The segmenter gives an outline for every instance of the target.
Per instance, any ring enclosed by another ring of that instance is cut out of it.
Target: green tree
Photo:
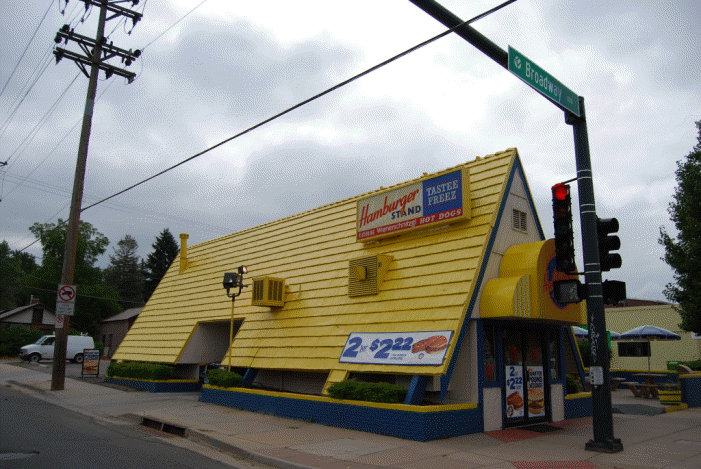
[[[144,281],[144,297],[148,300],[158,285],[168,269],[179,253],[179,247],[175,239],[167,227],[165,228],[156,239],[152,247],[154,251],[148,255],[145,266]]]
[[[12,251],[6,241],[0,242],[0,311],[11,309],[28,304],[30,293],[23,287],[26,277],[33,274],[38,268],[34,256],[24,252],[16,251]]]
[[[121,308],[117,302],[118,294],[112,287],[104,284],[102,271],[95,265],[99,256],[104,253],[110,241],[88,222],[81,221],[77,246],[74,277],[73,283],[77,286],[77,295],[74,315],[71,319],[71,325],[79,330],[87,332],[94,336],[98,334],[100,321],[119,312]],[[58,223],[33,224],[29,229],[41,241],[43,254],[42,264],[33,275],[25,282],[48,308],[54,309],[57,289],[61,279],[67,227],[65,222],[59,218]]]
[[[143,281],[142,264],[137,254],[138,244],[134,238],[127,234],[123,239],[119,241],[118,247],[114,249],[114,256],[110,256],[110,265],[105,271],[105,282],[115,288],[119,295],[120,304],[124,309],[142,305],[143,303]]]
[[[674,271],[675,282],[667,285],[664,293],[668,300],[676,304],[675,308],[680,314],[682,321],[679,325],[683,330],[701,334],[701,276],[698,271],[701,264],[701,120],[696,125],[699,133],[696,144],[685,160],[677,162],[676,178],[677,186],[668,210],[678,233],[676,240],[661,226],[659,242],[665,247],[664,261],[671,266]]]

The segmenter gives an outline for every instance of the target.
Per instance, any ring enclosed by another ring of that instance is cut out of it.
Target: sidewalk
[[[511,429],[437,440],[424,443],[233,409],[198,401],[199,393],[164,393],[130,392],[66,377],[64,391],[50,391],[51,375],[0,362],[0,385],[9,385],[44,400],[96,418],[120,424],[146,424],[166,431],[205,446],[213,447],[237,457],[280,468],[359,469],[381,468],[432,469],[473,468],[633,468],[637,469],[656,468],[698,469],[701,465],[701,407],[666,413],[657,400],[636,398],[626,389],[613,392],[613,408],[625,413],[613,413],[614,435],[622,440],[624,452],[609,454],[586,451],[583,446],[594,436],[590,417],[549,424],[551,431],[543,433],[522,429]]]

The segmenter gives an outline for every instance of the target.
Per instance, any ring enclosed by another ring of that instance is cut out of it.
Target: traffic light
[[[556,259],[556,269],[561,272],[568,273],[575,271],[574,238],[572,219],[570,188],[567,184],[560,183],[552,187],[553,212]]]
[[[609,234],[618,232],[619,228],[618,220],[615,218],[602,219],[597,217],[597,222],[598,242],[600,263],[601,271],[609,271],[613,268],[620,268],[622,264],[621,256],[617,253],[610,253],[610,251],[620,249],[621,244],[618,236],[612,236]]]
[[[602,288],[604,304],[616,305],[621,301],[626,299],[626,286],[625,282],[612,280],[607,280],[602,283]]]

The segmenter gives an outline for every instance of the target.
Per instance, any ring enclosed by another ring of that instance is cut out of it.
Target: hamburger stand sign
[[[367,242],[390,236],[395,236],[410,231],[470,219],[470,209],[469,172],[467,168],[463,168],[411,184],[406,185],[359,200],[357,204],[357,240]]]

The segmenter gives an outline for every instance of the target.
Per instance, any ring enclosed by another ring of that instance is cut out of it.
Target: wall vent
[[[367,257],[353,259],[349,261],[349,285],[348,296],[354,297],[377,294],[380,285],[385,275],[389,269],[389,265],[393,259],[391,256],[381,254]]]
[[[284,306],[285,302],[285,280],[281,278],[267,277],[253,278],[252,305],[257,306],[280,307]]]

